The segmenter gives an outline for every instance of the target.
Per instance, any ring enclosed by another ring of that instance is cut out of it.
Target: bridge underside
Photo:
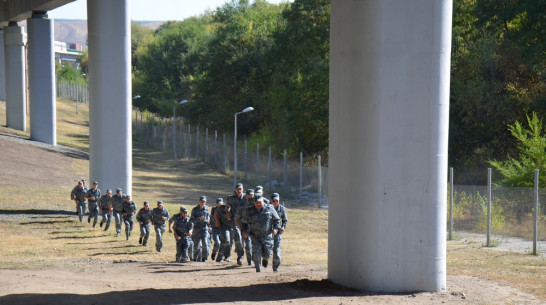
[[[447,154],[452,0],[427,0],[411,1],[389,0],[348,0],[331,2],[329,153],[330,208],[329,219],[328,278],[335,282],[364,290],[391,292],[416,291],[440,291],[446,289],[446,242]],[[122,188],[125,193],[130,193],[132,181],[130,31],[127,0],[88,0],[90,115],[90,180],[99,180],[102,188]],[[0,0],[0,23],[3,27],[3,58],[4,69],[0,69],[0,82],[5,83],[7,118],[8,127],[25,130],[26,96],[23,30],[14,22],[26,19],[29,25],[28,72],[30,98],[31,138],[55,145],[55,106],[52,22],[47,16],[47,11],[73,1],[63,0]]]

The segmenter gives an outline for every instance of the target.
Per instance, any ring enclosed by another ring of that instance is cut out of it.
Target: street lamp
[[[173,107],[173,151],[174,165],[176,168],[177,164],[177,153],[176,146],[177,148],[176,137],[176,111],[175,113],[176,105],[178,104],[174,104]],[[180,105],[184,104],[188,102],[188,100],[183,100],[177,103]]]
[[[252,111],[255,109],[252,107],[247,107],[241,111],[234,114],[234,119],[235,117],[234,124],[234,188],[237,183],[237,115],[248,112]]]

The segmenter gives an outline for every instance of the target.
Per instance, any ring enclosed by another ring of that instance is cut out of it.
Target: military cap
[[[241,183],[237,183],[235,187],[237,189],[241,188],[242,189],[243,188],[243,184]]]
[[[131,199],[131,195],[126,195],[125,198],[127,199]]]
[[[149,201],[144,201],[143,205],[145,206],[149,205]]]
[[[157,201],[157,205],[159,206],[163,206],[163,201]]]
[[[255,201],[263,201],[264,200],[263,196],[259,195],[255,197]]]
[[[180,208],[180,212],[188,212],[187,208],[185,206],[181,206]]]
[[[117,188],[116,191],[116,193],[122,192],[122,189],[121,188]]]
[[[278,193],[275,193],[271,194],[271,199],[278,199],[280,197]]]
[[[223,203],[223,198],[217,198],[216,201],[216,203]]]
[[[206,201],[206,199],[207,201],[206,196],[200,196],[200,199],[198,200],[202,201]]]
[[[98,181],[94,181],[93,184],[94,185],[98,185]]]
[[[246,192],[246,194],[251,195],[255,194],[254,193],[254,190],[252,189],[247,189]]]
[[[112,190],[111,189],[107,189],[107,193],[112,193]]]

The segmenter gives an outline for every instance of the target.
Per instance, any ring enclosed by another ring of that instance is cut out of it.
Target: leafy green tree
[[[275,44],[269,57],[268,64],[272,73],[269,85],[271,92],[267,98],[271,106],[272,121],[270,129],[275,131],[271,143],[280,148],[288,148],[289,154],[296,155],[303,150],[306,154],[319,153],[327,157],[328,139],[329,64],[329,42],[330,0],[296,0],[283,11],[284,27],[279,27],[275,35]]]
[[[177,100],[186,99],[191,100],[191,82],[195,73],[199,73],[199,66],[203,63],[199,59],[210,33],[208,22],[205,18],[190,18],[180,22],[170,22],[163,25],[155,32],[155,36],[145,43],[138,46],[135,55],[137,64],[133,73],[133,92],[142,97],[135,101],[136,107],[145,108],[153,112],[161,110],[153,103],[153,99]]]
[[[525,113],[546,110],[545,85],[545,46],[543,38],[544,31],[545,1],[518,0],[512,1],[488,0],[454,0],[453,37],[450,112],[450,136],[449,145],[450,165],[462,169],[478,167],[481,172],[488,159],[502,159],[517,152],[517,143],[505,126],[525,119]],[[463,183],[479,182],[474,177],[461,178],[456,179]]]
[[[517,120],[514,125],[509,125],[510,134],[518,141],[518,152],[519,154],[517,158],[511,157],[504,161],[488,161],[492,166],[500,172],[503,177],[502,184],[508,186],[533,186],[534,182],[534,175],[535,169],[539,169],[539,173],[546,173],[546,131],[544,128],[542,120],[538,118],[537,112],[533,112],[531,117],[527,116],[527,120],[528,128],[526,128]],[[540,187],[546,186],[546,175],[540,175]]]
[[[267,104],[263,97],[268,95],[270,88],[265,86],[268,72],[264,66],[265,58],[274,42],[272,34],[276,29],[280,16],[281,10],[279,6],[262,1],[257,1],[251,4],[247,1],[232,1],[217,9],[212,16],[213,38],[210,40],[202,59],[206,64],[201,74],[196,77],[194,94],[198,103],[194,109],[193,116],[200,122],[205,122],[212,128],[223,130],[232,130],[233,122],[233,114],[249,106],[253,106],[257,110],[248,114],[238,122],[240,135],[247,135],[265,127],[270,120]]]

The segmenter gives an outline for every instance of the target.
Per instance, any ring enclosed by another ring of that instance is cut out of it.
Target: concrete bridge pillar
[[[47,18],[46,12],[33,12],[32,18],[27,19],[28,31],[28,65],[30,120],[30,139],[52,145],[56,145],[56,112],[55,73],[53,40],[53,21]]]
[[[23,32],[23,28],[18,26],[16,22],[10,22],[8,26],[3,28],[4,35],[4,61],[5,75],[10,75],[5,79],[6,95],[6,117],[7,127],[22,131],[26,131],[26,98],[25,75],[25,64]]]
[[[372,291],[393,292],[424,291],[442,291],[446,289],[446,231],[447,159],[452,0],[422,0],[418,1],[376,0],[359,1],[350,0],[331,2],[329,153],[329,179],[330,183],[329,216],[328,276],[331,281],[348,286]]]
[[[132,144],[131,121],[131,78],[130,35],[129,0],[94,0],[87,1],[88,21],[89,67],[89,91],[90,105],[89,124],[90,135],[89,139],[90,155],[90,179],[99,181],[103,188],[122,188],[124,193],[131,194],[132,186]]]
[[[6,83],[5,72],[5,67],[4,46],[4,35],[3,28],[0,28],[0,100],[5,102],[6,98],[6,89],[5,85]]]

